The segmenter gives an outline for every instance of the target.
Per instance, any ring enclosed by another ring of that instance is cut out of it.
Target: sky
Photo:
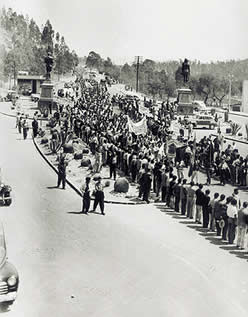
[[[54,29],[64,36],[66,41],[70,48],[75,50],[79,56],[85,56],[92,50],[98,53],[104,58],[108,56],[116,63],[133,62],[138,55],[146,59],[152,59],[157,61],[174,60],[187,58],[191,60],[199,60],[203,62],[219,61],[233,59],[243,59],[248,58],[248,0],[108,0],[1,0],[0,6],[10,7],[19,13],[27,14],[35,20],[39,26],[43,26],[48,18],[51,22]]]

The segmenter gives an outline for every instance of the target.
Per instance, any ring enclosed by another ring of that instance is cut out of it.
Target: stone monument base
[[[38,103],[38,108],[45,118],[46,117],[50,114],[52,114],[52,110],[56,110],[57,112],[57,104],[54,100],[53,95],[53,87],[54,87],[53,83],[46,81],[41,86],[41,95],[40,99]]]

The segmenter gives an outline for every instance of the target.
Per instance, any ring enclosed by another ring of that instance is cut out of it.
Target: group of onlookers
[[[59,107],[59,119],[61,130],[72,130],[77,137],[82,139],[89,147],[91,152],[95,157],[93,168],[94,172],[100,172],[103,166],[109,166],[109,177],[116,179],[118,170],[135,182],[139,185],[139,198],[149,203],[151,194],[155,195],[155,200],[161,200],[181,214],[202,224],[203,228],[211,230],[228,242],[233,244],[236,235],[238,247],[245,248],[245,238],[247,234],[248,217],[247,201],[241,205],[236,188],[230,197],[215,192],[212,198],[209,188],[203,191],[203,185],[199,181],[199,170],[205,170],[207,177],[206,184],[210,185],[213,176],[219,177],[222,185],[229,181],[233,184],[247,185],[246,179],[247,175],[247,159],[240,156],[234,144],[224,147],[224,142],[221,132],[217,138],[205,137],[197,143],[192,135],[173,156],[168,155],[166,144],[170,138],[171,115],[167,113],[168,109],[173,112],[173,107],[163,106],[157,119],[147,117],[148,129],[146,136],[129,133],[127,115],[135,121],[141,120],[145,115],[140,110],[140,105],[137,99],[118,95],[111,97],[105,86],[92,81],[89,86],[84,80],[78,81],[79,98],[75,100],[73,107]]]
[[[193,219],[196,223],[201,224],[203,228],[212,232],[216,232],[216,235],[221,237],[222,240],[232,244],[236,241],[237,247],[243,249],[247,249],[248,227],[248,201],[241,202],[239,195],[239,191],[236,187],[230,196],[216,192],[212,196],[209,189],[203,190],[203,184],[196,184],[192,182],[188,185],[186,179],[178,179],[177,176],[167,170],[163,176],[163,182],[164,188],[162,191],[162,201],[165,202],[168,207],[173,208],[178,212],[190,219]],[[163,196],[163,190],[165,194]]]

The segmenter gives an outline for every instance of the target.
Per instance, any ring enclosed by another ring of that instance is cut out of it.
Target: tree
[[[196,89],[196,94],[197,92],[200,96],[204,97],[204,102],[207,103],[208,99],[213,92],[214,85],[215,79],[212,75],[206,74],[202,75],[201,75],[198,81],[198,83]]]
[[[88,56],[86,62],[86,66],[91,69],[96,68],[94,69],[100,70],[102,66],[102,61],[101,56],[93,51],[91,51]]]
[[[213,97],[218,100],[219,104],[220,107],[221,105],[223,100],[228,93],[229,91],[229,81],[224,78],[220,79],[222,80],[215,79],[213,82]]]
[[[176,86],[179,87],[183,86],[184,83],[183,82],[182,70],[181,66],[178,66],[177,71],[176,69],[175,76]]]
[[[44,48],[45,49],[51,48],[49,49],[53,52],[54,45],[53,44],[54,33],[55,33],[51,24],[49,20],[48,19],[43,29],[41,37],[41,42]]]

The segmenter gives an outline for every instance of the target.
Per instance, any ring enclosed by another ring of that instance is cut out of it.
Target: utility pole
[[[142,61],[142,56],[137,56],[135,57],[136,67],[136,92],[140,91],[139,90],[139,66]]]
[[[228,108],[226,112],[224,114],[224,121],[227,122],[228,122],[229,118],[229,114],[231,106],[231,91],[232,81],[233,75],[229,74],[228,76],[229,84],[228,100]]]
[[[232,83],[233,75],[229,74],[228,76],[229,80],[229,88],[228,103],[228,111],[230,111],[231,105],[231,93]]]

